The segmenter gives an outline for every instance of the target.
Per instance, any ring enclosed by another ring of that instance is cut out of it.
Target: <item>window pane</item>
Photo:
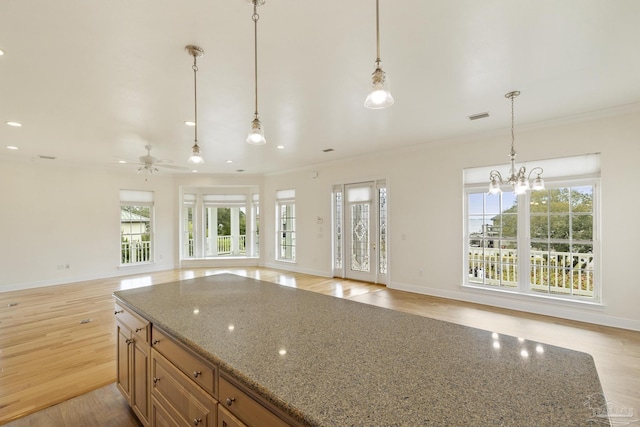
[[[502,212],[516,213],[517,209],[517,196],[512,192],[502,193]]]
[[[484,228],[484,215],[470,215],[468,223],[468,231],[471,236],[482,236]]]
[[[549,235],[551,239],[570,239],[569,228],[569,215],[555,215],[549,217]]]
[[[572,236],[573,240],[593,240],[593,215],[572,215]]]
[[[547,239],[549,236],[549,231],[548,216],[532,216],[530,219],[530,234],[532,239]]]
[[[468,210],[471,215],[483,214],[483,209],[484,193],[468,193]]]
[[[513,214],[503,214],[501,217],[501,222],[500,226],[502,237],[509,238],[517,238],[517,215]]]
[[[501,212],[500,206],[500,202],[501,196],[500,194],[492,195],[494,194],[486,194],[485,210],[485,214],[489,214],[493,215],[498,214]]]
[[[580,187],[571,187],[571,204],[572,212],[576,213],[579,212],[584,213],[588,213],[592,212],[593,196],[593,186],[582,186]]]
[[[531,196],[530,207],[530,213],[542,213],[547,214],[549,209],[549,191],[532,191],[530,195]]]
[[[550,201],[549,209],[551,213],[569,213],[569,188],[559,188],[557,189],[552,189],[549,191]]]

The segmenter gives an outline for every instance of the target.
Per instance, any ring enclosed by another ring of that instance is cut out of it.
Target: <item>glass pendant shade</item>
[[[196,142],[192,148],[192,153],[188,160],[189,163],[194,164],[203,164],[204,160],[200,153],[200,151],[199,147]]]
[[[394,101],[389,88],[389,82],[384,71],[380,68],[378,66],[372,74],[372,81],[370,87],[370,91],[364,103],[365,107],[371,109],[381,109],[393,105]]]
[[[489,193],[495,195],[501,193],[500,182],[496,179],[492,179],[490,183],[489,189]]]
[[[262,126],[260,120],[256,117],[252,122],[250,131],[247,138],[247,143],[254,145],[262,145],[266,144],[266,140],[264,136],[264,131]]]
[[[517,181],[515,185],[514,192],[517,194],[522,194],[526,193],[527,189],[529,188],[528,181],[526,178],[522,177],[517,180]]]
[[[538,174],[538,177],[534,180],[533,184],[532,189],[536,191],[543,190],[545,189],[544,185],[544,181]]]

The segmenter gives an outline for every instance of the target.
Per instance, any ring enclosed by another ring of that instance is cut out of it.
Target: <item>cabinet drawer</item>
[[[186,375],[208,392],[215,398],[217,398],[217,390],[215,386],[216,369],[188,351],[175,342],[170,339],[167,335],[157,328],[153,328],[152,335],[153,335],[152,344],[153,348],[160,352]]]
[[[125,307],[116,303],[115,306],[115,315],[117,320],[122,323],[131,330],[137,340],[149,344],[150,340],[150,323],[132,311]]]
[[[218,427],[246,427],[246,425],[239,420],[229,412],[220,404],[218,406]]]
[[[287,427],[289,425],[260,403],[224,378],[220,376],[219,380],[220,404],[250,427]]]
[[[154,401],[154,405],[162,407],[170,417],[189,425],[215,427],[217,423],[217,401],[204,391],[160,354],[152,349],[152,394]],[[155,416],[162,415],[156,412]]]

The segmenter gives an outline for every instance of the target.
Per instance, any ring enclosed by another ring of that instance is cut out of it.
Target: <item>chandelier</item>
[[[197,64],[197,58],[202,56],[204,54],[204,50],[197,46],[189,45],[185,48],[189,55],[193,56],[193,62],[192,69],[194,73],[194,143],[191,155],[188,160],[189,163],[196,164],[201,164],[205,162],[201,155],[197,137],[198,124],[197,111],[197,73],[198,69]]]
[[[499,171],[495,170],[491,171],[489,177],[490,181],[489,188],[489,194],[497,194],[501,193],[500,185],[506,183],[510,184],[515,194],[524,194],[528,189],[539,190],[544,190],[544,180],[540,177],[544,170],[540,167],[534,167],[527,176],[525,165],[516,170],[515,162],[516,154],[515,147],[514,124],[514,99],[521,93],[518,91],[513,91],[505,94],[505,97],[511,100],[511,133],[510,170],[510,176],[505,182]],[[531,187],[529,182],[533,174],[537,175]]]
[[[379,0],[376,0],[376,42],[377,54],[375,64],[375,69],[371,76],[372,80],[370,86],[370,92],[366,99],[364,104],[366,108],[373,109],[382,109],[393,105],[394,101],[389,88],[389,82],[384,71],[383,72],[380,56],[380,42],[379,19]]]

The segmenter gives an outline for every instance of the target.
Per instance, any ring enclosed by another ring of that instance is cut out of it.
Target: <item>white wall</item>
[[[43,161],[23,162],[0,161],[0,181],[2,185],[0,217],[0,291],[18,289],[150,271],[170,269],[174,267],[174,234],[176,198],[173,189],[171,176],[155,175],[145,182],[144,177],[133,172],[115,173],[97,169],[63,167]],[[155,264],[141,266],[119,267],[120,252],[119,189],[144,190],[154,191],[155,219]]]
[[[529,297],[505,296],[463,289],[463,209],[462,172],[464,168],[507,162],[510,139],[507,129],[499,135],[440,145],[417,147],[321,165],[309,169],[265,176],[156,175],[145,182],[143,176],[80,168],[70,169],[39,162],[15,163],[0,159],[0,181],[2,185],[0,216],[0,291],[175,267],[179,265],[178,243],[179,191],[180,186],[259,185],[261,189],[261,265],[326,276],[331,276],[331,188],[333,184],[387,178],[389,191],[390,287],[603,324],[640,330],[640,285],[637,270],[637,246],[640,239],[637,216],[640,204],[635,192],[640,154],[640,112],[635,111],[609,117],[547,127],[519,126],[516,133],[518,160],[532,160],[601,152],[602,226],[602,307],[586,307]],[[119,231],[118,195],[121,188],[155,191],[156,233],[156,263],[142,268],[119,268]],[[297,260],[294,264],[275,261],[275,191],[289,188],[296,188],[297,226]],[[56,266],[70,264],[70,269],[58,270]],[[317,217],[323,218],[323,224],[317,224]]]
[[[508,296],[462,289],[464,269],[461,265],[464,250],[463,231],[463,168],[507,163],[510,138],[507,129],[503,134],[454,143],[419,147],[374,155],[316,167],[309,170],[265,177],[265,196],[267,211],[273,204],[273,195],[277,189],[295,188],[297,207],[297,263],[289,268],[297,271],[331,275],[330,189],[333,184],[387,177],[389,190],[390,287],[423,293],[546,314],[573,319],[640,330],[640,277],[637,272],[637,246],[640,241],[637,216],[640,201],[635,192],[640,154],[640,112],[628,112],[618,116],[544,127],[524,126],[516,131],[516,146],[519,160],[534,160],[601,152],[602,306],[571,304],[533,297]],[[287,266],[273,260],[274,241],[272,232],[265,240],[267,244],[265,261],[269,266]],[[317,215],[326,219],[321,233],[316,222]],[[272,214],[266,223],[271,225],[275,221]],[[311,170],[318,172],[317,178],[312,178]]]

